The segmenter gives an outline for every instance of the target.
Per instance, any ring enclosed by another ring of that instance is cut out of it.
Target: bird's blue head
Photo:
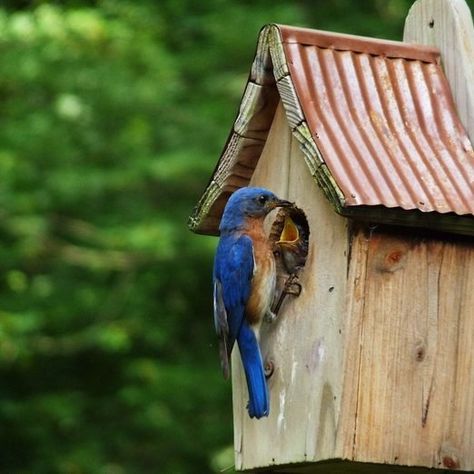
[[[227,203],[225,208],[219,229],[222,232],[237,230],[244,228],[246,217],[257,218],[263,218],[271,211],[277,207],[287,207],[292,206],[291,202],[280,199],[273,193],[265,188],[253,187],[245,187],[238,190],[232,194]]]

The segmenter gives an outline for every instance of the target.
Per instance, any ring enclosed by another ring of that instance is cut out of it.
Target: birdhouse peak
[[[207,188],[190,219],[190,228],[196,232],[216,234],[224,206],[228,198],[235,190],[248,185],[267,140],[278,104],[282,102],[291,132],[300,144],[309,171],[337,212],[347,217],[380,223],[426,227],[452,232],[474,235],[474,153],[471,142],[457,114],[448,82],[441,67],[439,50],[433,47],[273,24],[263,27],[259,37],[256,54],[237,118],[215,171]]]

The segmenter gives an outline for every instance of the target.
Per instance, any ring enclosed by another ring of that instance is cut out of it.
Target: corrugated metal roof
[[[216,234],[224,206],[231,193],[249,182],[264,146],[279,99],[283,102],[290,128],[300,143],[310,171],[337,212],[350,217],[381,223],[424,227],[474,235],[474,152],[470,141],[456,113],[449,86],[441,68],[439,51],[435,48],[398,42],[268,24],[261,32],[249,78],[234,125],[212,177],[190,220],[190,228],[199,233]]]
[[[298,28],[280,27],[283,46],[291,78],[312,136],[328,168],[344,195],[345,206],[378,205],[443,213],[474,214],[474,155],[471,143],[456,113],[449,86],[441,68],[437,50],[417,47],[400,43],[354,37]]]

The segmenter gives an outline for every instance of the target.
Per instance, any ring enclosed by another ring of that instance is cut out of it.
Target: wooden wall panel
[[[360,461],[452,468],[474,469],[474,244],[466,242],[430,239],[414,236],[375,232],[359,232],[353,244],[349,289],[350,329],[347,340],[344,416],[340,431],[344,444],[344,457]]]
[[[302,293],[298,298],[288,297],[282,307],[277,321],[271,324],[264,324],[261,329],[261,344],[264,358],[273,360],[275,370],[269,381],[271,404],[270,415],[267,419],[251,420],[246,412],[247,394],[244,377],[237,355],[233,357],[234,376],[234,420],[236,459],[236,467],[240,469],[324,459],[335,458],[335,436],[338,420],[342,386],[343,344],[343,320],[345,312],[346,278],[348,252],[347,221],[334,212],[321,191],[314,184],[297,141],[291,134],[283,109],[280,104],[265,149],[250,184],[268,187],[280,196],[294,201],[306,214],[310,228],[310,248],[306,266],[301,275]]]

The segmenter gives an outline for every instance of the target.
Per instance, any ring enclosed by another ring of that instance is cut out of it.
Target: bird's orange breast
[[[276,276],[275,267],[275,262],[272,249],[263,228],[263,219],[249,219],[245,233],[252,239],[254,256],[254,272],[251,284],[251,289],[250,296],[246,305],[246,318],[250,324],[257,324],[263,317],[271,305],[275,289]]]

